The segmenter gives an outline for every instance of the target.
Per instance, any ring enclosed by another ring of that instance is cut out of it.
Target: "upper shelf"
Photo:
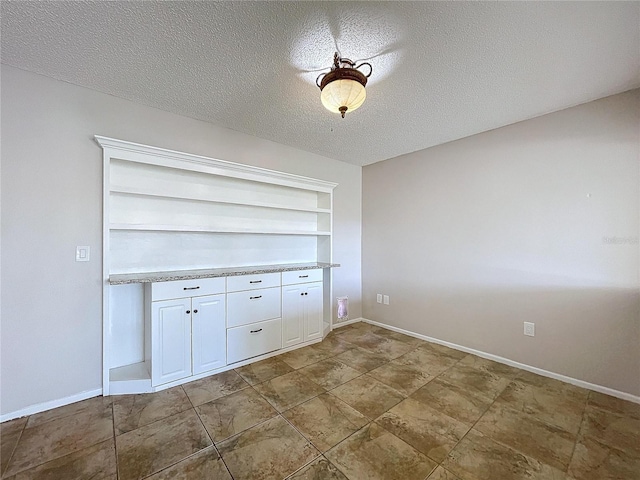
[[[296,235],[319,236],[326,236],[331,235],[331,231],[303,230],[287,230],[269,229],[233,228],[224,228],[204,226],[184,225],[169,225],[147,224],[137,224],[113,223],[109,225],[110,230],[148,231],[195,232],[226,233],[266,234],[279,235]]]
[[[318,213],[331,213],[331,209],[325,208],[303,207],[265,202],[253,201],[232,201],[212,196],[205,198],[199,195],[191,194],[172,194],[155,192],[150,188],[138,187],[134,188],[125,186],[116,186],[110,188],[110,192],[128,195],[135,195],[166,198],[171,198],[232,205],[238,205],[258,207],[277,209]]]

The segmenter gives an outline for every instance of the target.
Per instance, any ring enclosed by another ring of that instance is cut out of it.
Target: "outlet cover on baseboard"
[[[529,336],[535,336],[535,324],[531,322],[524,322],[524,335]]]

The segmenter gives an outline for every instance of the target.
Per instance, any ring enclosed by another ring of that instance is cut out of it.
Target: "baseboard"
[[[514,367],[534,373],[539,375],[558,380],[574,385],[635,403],[640,404],[640,396],[636,396],[631,394],[581,380],[521,363],[502,357],[438,339],[399,328],[368,319],[362,318],[358,320],[383,328],[427,341],[445,346]]]
[[[366,320],[361,317],[358,317],[358,318],[346,320],[347,321],[337,323],[333,323],[332,328],[333,329],[337,328],[356,323]]]
[[[101,395],[103,393],[101,388],[90,390],[66,397],[29,406],[19,410],[1,415],[0,416],[0,422],[3,422],[17,418],[38,413],[55,408],[78,402],[84,400]]]

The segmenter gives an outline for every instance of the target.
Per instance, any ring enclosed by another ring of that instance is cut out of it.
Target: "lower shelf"
[[[137,393],[147,393],[153,391],[151,381],[151,377],[148,366],[145,362],[141,362],[133,364],[111,369],[109,377],[110,377],[109,387],[111,395]]]

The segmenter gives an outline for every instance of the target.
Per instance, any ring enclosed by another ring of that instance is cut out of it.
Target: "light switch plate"
[[[389,305],[389,297],[388,295],[384,295],[383,298],[383,304],[388,305]]]
[[[382,294],[377,294],[376,299],[377,303],[382,303]]]
[[[90,246],[77,246],[76,249],[76,261],[79,262],[88,262],[90,259]]]

